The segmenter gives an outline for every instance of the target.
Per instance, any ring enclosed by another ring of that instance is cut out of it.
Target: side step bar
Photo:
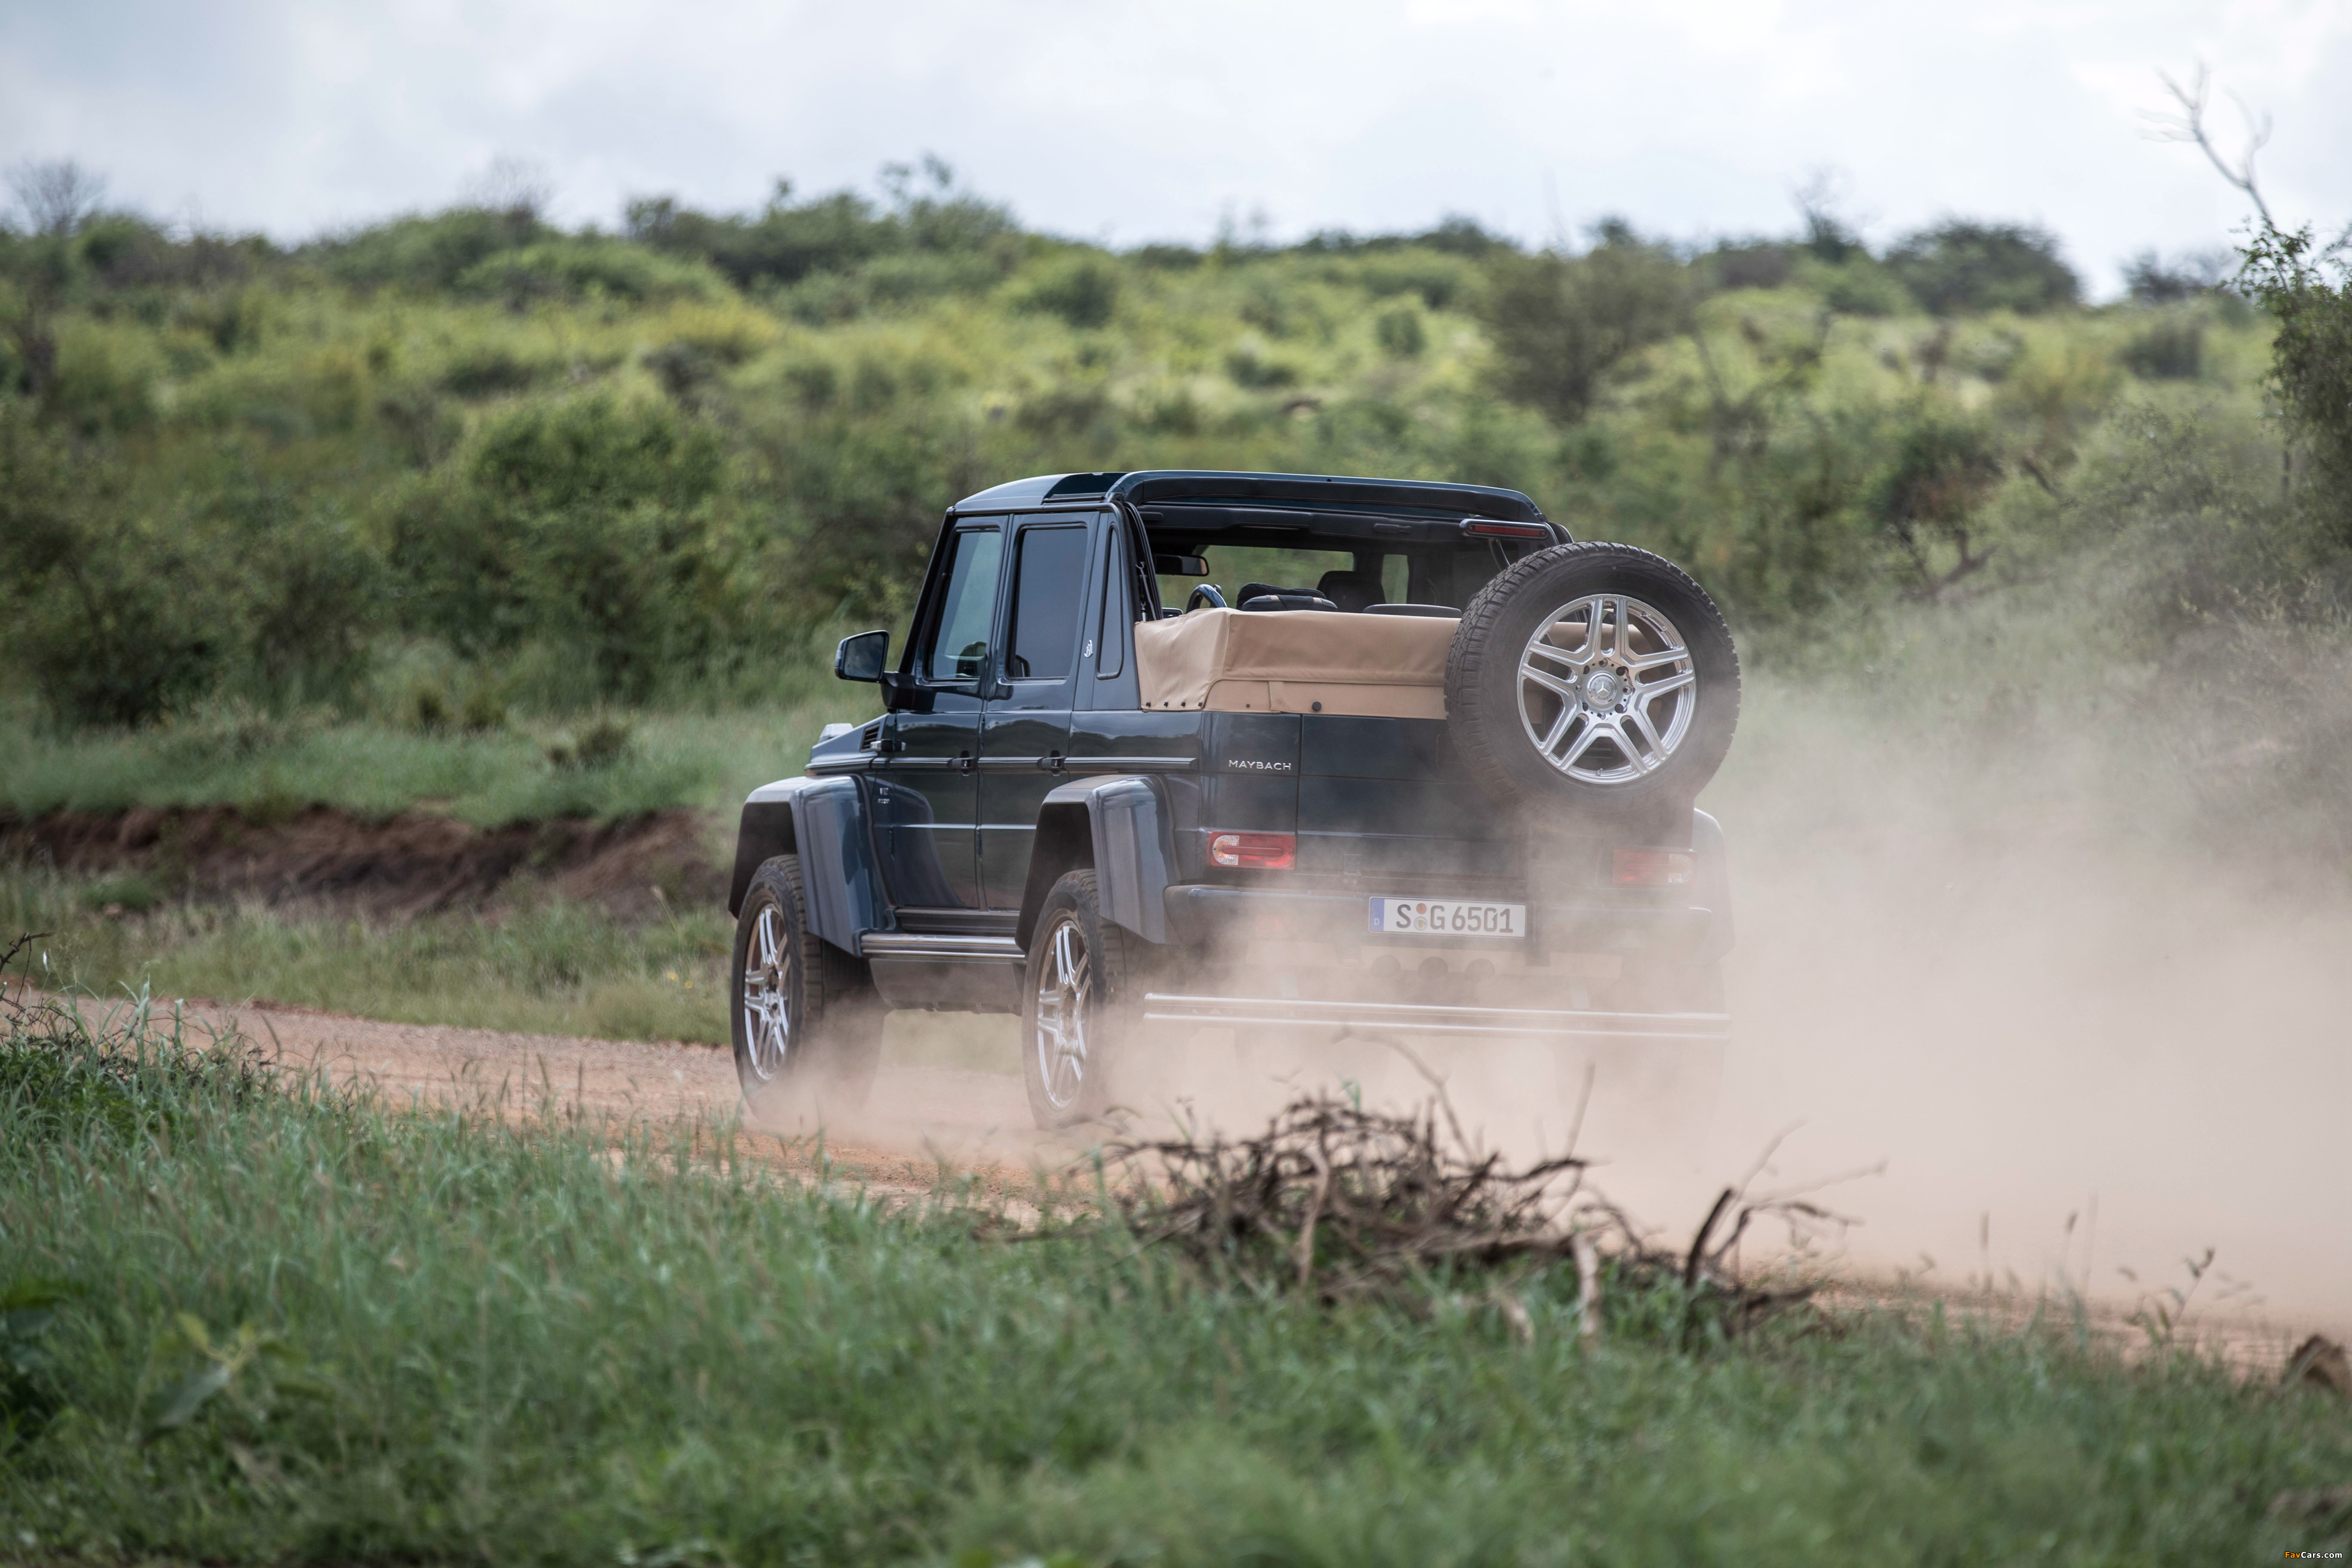
[[[1010,936],[868,932],[860,938],[860,955],[870,959],[896,959],[956,963],[1023,965],[1027,956],[1016,940]]]
[[[1722,1041],[1730,1038],[1728,1013],[1631,1013],[1277,998],[1212,997],[1147,993],[1144,1018],[1152,1021],[1265,1025],[1347,1030],[1598,1040],[1614,1039]]]

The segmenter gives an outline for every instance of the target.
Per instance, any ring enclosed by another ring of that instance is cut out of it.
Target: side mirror
[[[835,676],[844,680],[866,683],[881,681],[887,661],[889,636],[888,631],[871,631],[844,639],[837,646],[835,666]]]

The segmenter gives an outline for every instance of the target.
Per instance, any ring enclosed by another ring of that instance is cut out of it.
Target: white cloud
[[[1549,232],[1548,181],[1570,227],[1611,211],[1676,235],[1787,226],[1790,186],[1821,164],[1850,172],[1854,202],[1886,233],[1949,211],[2036,218],[2058,229],[2095,287],[2112,287],[2114,262],[2143,245],[2210,245],[2238,218],[2233,196],[2191,156],[2146,138],[2136,111],[2158,100],[2154,68],[2210,61],[2221,83],[2273,113],[2279,131],[2262,166],[2283,217],[2343,221],[2340,171],[2352,142],[2352,20],[2348,0],[1997,0],[1969,8],[1836,0],[1036,0],[984,7],[941,0],[864,7],[765,0],[656,5],[632,0],[397,0],[372,8],[290,0],[192,6],[156,0],[98,0],[75,6],[0,8],[0,160],[71,154],[108,172],[117,193],[159,211],[293,235],[446,200],[499,154],[544,165],[564,216],[611,223],[626,195],[668,190],[698,204],[750,205],[782,174],[805,191],[870,182],[880,162],[936,150],[1034,223],[1085,235],[1206,237],[1223,215],[1264,209],[1280,232],[1419,225],[1460,210],[1535,238]]]

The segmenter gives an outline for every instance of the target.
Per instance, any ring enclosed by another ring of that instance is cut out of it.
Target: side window
[[[985,666],[1001,570],[1003,537],[996,528],[961,530],[951,537],[953,554],[938,616],[921,663],[921,674],[936,682],[977,681]]]
[[[1088,534],[1083,527],[1029,528],[1021,531],[1009,636],[1008,679],[1066,679],[1074,664],[1079,627],[1082,620]]]
[[[1099,677],[1111,677],[1122,674],[1124,648],[1129,619],[1129,577],[1119,535],[1116,529],[1105,532],[1101,600],[1097,617],[1097,673]]]

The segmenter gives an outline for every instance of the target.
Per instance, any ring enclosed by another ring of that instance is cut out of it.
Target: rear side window
[[[1102,594],[1097,622],[1096,671],[1100,677],[1115,676],[1122,672],[1127,624],[1132,618],[1129,609],[1129,579],[1118,532],[1106,532],[1103,547]]]
[[[935,629],[923,660],[922,672],[929,680],[945,682],[977,681],[986,664],[1001,569],[1003,536],[997,529],[961,530],[952,537],[953,554]]]
[[[1082,619],[1088,535],[1081,527],[1032,528],[1021,531],[1013,596],[1006,674],[1011,679],[1066,679],[1075,663],[1077,638]]]

